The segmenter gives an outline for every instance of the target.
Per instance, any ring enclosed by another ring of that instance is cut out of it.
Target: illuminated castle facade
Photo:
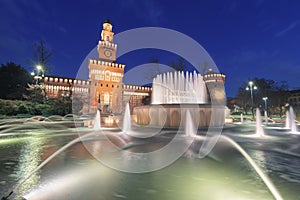
[[[128,102],[132,113],[135,108],[143,105],[143,100],[148,99],[152,92],[152,88],[148,87],[132,85],[127,85],[123,84],[123,80],[125,65],[117,62],[116,57],[117,46],[114,42],[114,34],[110,20],[105,20],[103,25],[99,42],[97,47],[98,55],[98,59],[89,59],[87,65],[89,72],[89,76],[88,80],[84,80],[59,77],[44,77],[44,90],[48,98],[65,98],[67,97],[72,98],[74,104],[74,98],[82,100],[83,106],[81,113],[83,114],[90,113],[95,113],[97,109],[107,113],[123,113],[125,106]],[[209,70],[203,77],[208,97],[209,97],[209,102],[219,105],[225,105],[225,93],[224,89],[225,75],[220,73],[216,73],[211,70]]]
[[[89,80],[83,80],[59,77],[44,77],[44,85],[47,98],[68,97],[78,97],[84,101],[84,105],[82,113],[92,113],[99,109],[105,112],[121,113],[124,109],[127,102],[129,102],[131,109],[142,104],[143,99],[151,94],[151,87],[147,87],[132,85],[127,85],[123,84],[123,80],[125,65],[120,63],[116,62],[116,57],[117,45],[113,43],[114,33],[112,30],[112,25],[109,20],[105,20],[103,26],[100,39],[97,46],[98,54],[98,59],[89,59],[87,66],[89,70]]]

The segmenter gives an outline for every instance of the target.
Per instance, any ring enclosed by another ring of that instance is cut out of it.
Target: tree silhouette
[[[28,72],[23,68],[21,68],[21,66],[16,64],[12,62],[8,62],[6,65],[2,64],[0,68],[0,98],[5,99],[11,99],[13,100],[18,99],[22,100],[25,93],[26,95],[27,91],[28,83],[32,82],[32,78]]]
[[[53,54],[53,50],[47,47],[46,42],[43,40],[39,40],[39,41],[34,43],[33,46],[33,59],[30,60],[30,65],[31,65],[33,69],[37,66],[35,65],[41,65],[45,74],[49,74],[51,72],[50,68],[50,64],[51,58]]]
[[[171,67],[177,71],[183,71],[187,70],[187,64],[183,58],[182,57],[178,57],[177,61],[175,63],[174,61],[170,63],[170,67]]]
[[[151,57],[148,62],[148,63],[152,63],[153,64],[145,76],[145,79],[151,81],[152,83],[153,78],[157,76],[157,75],[162,73],[162,69],[161,71],[159,64],[159,59],[155,57]]]
[[[287,83],[285,81],[277,82],[273,81],[275,80],[270,80],[262,78],[254,78],[250,80],[252,80],[255,86],[257,86],[257,90],[253,90],[254,107],[264,107],[264,103],[262,99],[264,97],[268,97],[268,110],[278,114],[281,116],[283,115],[283,110],[289,96],[288,87]],[[240,87],[236,96],[237,98],[237,102],[239,107],[243,108],[244,112],[247,114],[248,109],[251,107],[251,99],[249,91],[244,90],[248,86],[248,81],[243,83],[242,83],[241,87]]]

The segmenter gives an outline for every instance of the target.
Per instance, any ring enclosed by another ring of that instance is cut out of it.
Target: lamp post
[[[70,102],[66,101],[67,98],[69,98],[69,94],[65,92],[61,94],[62,98],[63,98],[64,110],[64,115],[68,114],[70,110],[69,105],[66,106],[65,104]]]
[[[253,106],[254,102],[253,97],[253,90],[257,90],[257,86],[254,85],[253,81],[249,81],[248,84],[248,86],[246,88],[247,91],[250,91],[251,101],[251,105],[252,117],[254,118]]]
[[[264,100],[265,106],[265,113],[264,111],[265,118],[265,122],[268,123],[268,118],[267,107],[267,103],[268,97],[263,97],[262,99]]]
[[[37,94],[37,90],[39,79],[40,79],[44,76],[42,72],[42,74],[40,73],[44,70],[43,69],[41,65],[37,65],[35,71],[36,69],[36,75],[33,70],[33,72],[31,72],[32,77],[33,76],[34,76],[35,84],[34,99],[34,114],[36,114],[36,108]]]

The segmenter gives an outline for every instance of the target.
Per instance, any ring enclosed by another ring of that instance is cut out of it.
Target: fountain
[[[98,109],[96,115],[94,122],[94,128],[93,126],[94,131],[102,130],[101,129],[101,119],[100,112]]]
[[[7,199],[25,183],[29,179],[39,170],[55,157],[67,149],[71,146],[83,140],[87,140],[87,141],[104,139],[106,141],[105,137],[95,137],[94,132],[89,132],[80,137],[75,139],[64,146],[58,150],[40,164],[37,168],[32,171],[22,180],[13,189],[7,196],[3,197],[3,199]],[[221,139],[228,142],[244,156],[250,164],[255,170],[262,179],[271,192],[275,199],[279,200],[283,199],[280,194],[272,183],[259,167],[255,163],[245,151],[235,142],[229,138],[225,136],[220,136]],[[207,139],[201,136],[197,136],[197,130],[195,129],[194,122],[197,121],[204,120],[191,117],[196,114],[195,110],[190,110],[188,106],[185,110],[185,130],[186,140],[197,138],[197,141],[206,139],[209,141],[214,137],[218,137],[219,136],[214,136]],[[121,150],[128,149],[132,147],[138,148],[136,147],[144,148],[146,144],[152,145],[149,143],[143,143],[143,145],[139,142],[134,143],[134,142],[129,143],[118,136],[116,136],[115,132],[104,134],[110,139],[120,139],[120,144]],[[127,104],[125,110],[124,118],[123,123],[122,133],[126,133],[131,132],[131,125],[129,104]],[[259,136],[263,136],[263,131],[261,122],[261,118],[260,114],[259,109],[256,110],[257,122],[257,133]],[[94,130],[98,130],[101,128],[100,119],[100,112],[97,112],[94,125]],[[100,151],[97,153],[106,153]],[[99,122],[99,124],[96,123]]]
[[[204,104],[208,102],[206,87],[205,83],[203,79],[202,75],[196,73],[196,71],[189,73],[187,71],[185,77],[183,72],[177,71],[173,73],[169,72],[162,74],[156,76],[153,80],[153,87],[152,104],[172,104],[181,103]]]
[[[131,119],[130,110],[129,103],[127,103],[125,109],[125,111],[123,119],[123,123],[122,132],[124,133],[128,133],[131,129]]]
[[[71,194],[76,191],[76,192],[81,193],[81,191],[77,188],[84,188],[83,181],[90,182],[92,178],[88,176],[82,177],[78,175],[82,173],[88,169],[93,169],[91,165],[87,163],[86,164],[90,168],[80,168],[73,173],[75,178],[82,181],[80,186],[74,187],[64,188],[60,188],[63,185],[52,184],[48,184],[42,185],[40,190],[32,190],[28,195],[29,199],[40,199],[40,194],[48,193],[42,197],[46,199],[51,199],[52,195],[58,195],[54,197],[62,197],[67,192]],[[36,173],[44,167],[50,161],[54,158],[59,155],[73,145],[80,142],[84,140],[91,142],[91,140],[95,140],[97,144],[101,140],[108,141],[105,137],[99,136],[95,137],[94,132],[87,132],[86,134],[81,136],[81,138],[77,138],[70,142],[65,145],[58,150],[41,163],[37,168],[30,172],[21,180],[19,182],[7,195],[2,197],[2,199],[10,199],[14,194],[18,195],[18,189],[26,182]],[[220,136],[220,139],[230,144],[242,154],[246,158],[248,162],[255,170],[269,189],[273,195],[277,200],[281,200],[282,198],[280,194],[272,183],[272,182],[266,175],[255,163],[245,151],[235,142],[229,138],[225,136]],[[197,139],[196,143],[202,140],[202,141],[208,138],[201,136],[196,136],[196,131],[191,113],[194,110],[187,110],[185,115],[186,121],[185,132],[186,136]],[[135,142],[128,143],[122,142],[121,149],[125,148],[137,148],[141,149],[149,147],[145,145],[151,145],[151,143],[145,143],[141,146],[139,142],[133,143]],[[62,183],[68,185],[71,181],[70,180],[70,176],[66,177]],[[108,137],[119,137],[113,133],[109,133]],[[108,173],[100,173],[96,174],[102,176]],[[123,118],[130,116],[129,111]],[[60,176],[54,181],[61,181]],[[132,182],[124,183],[126,184],[131,185]],[[92,196],[87,196],[90,200]],[[202,158],[201,163],[205,162]],[[131,178],[129,174],[127,179]],[[164,182],[159,179],[158,182]],[[56,190],[55,194],[51,193]],[[86,129],[86,131],[90,131],[90,129]],[[209,137],[208,140],[213,140]],[[187,169],[184,167],[183,171]],[[199,180],[197,178],[197,185]],[[211,172],[213,175],[213,171],[208,171]],[[106,153],[101,151],[100,153]],[[190,163],[189,161],[184,163]],[[140,182],[136,183],[140,185]],[[59,187],[61,190],[57,190]],[[212,164],[211,160],[209,163]],[[97,180],[99,180],[98,177],[97,175]],[[172,170],[172,175],[174,172]],[[128,117],[125,121],[127,121]],[[123,128],[127,130],[127,128]],[[194,147],[196,148],[196,144]]]
[[[136,123],[140,125],[146,125],[166,127],[178,127],[185,123],[181,123],[185,113],[189,110],[195,110],[195,112],[190,113],[192,119],[198,119],[197,123],[200,127],[219,126],[223,126],[225,122],[225,113],[226,109],[225,102],[225,94],[224,87],[225,75],[214,72],[210,69],[208,73],[203,76],[194,71],[193,73],[176,71],[157,75],[153,80],[152,97],[151,106],[142,106],[134,108],[133,113],[136,117]],[[216,117],[212,117],[212,112],[214,115]]]
[[[264,136],[264,130],[262,126],[262,122],[260,110],[258,107],[256,110],[256,131],[255,136],[262,137]]]
[[[290,114],[288,109],[286,112],[285,126],[286,129],[290,129]]]
[[[188,137],[194,138],[197,134],[197,133],[194,126],[193,119],[192,119],[190,111],[188,110],[186,113],[185,129],[185,135]]]
[[[292,106],[290,106],[289,111],[289,122],[290,128],[292,133],[299,133],[297,129],[297,125],[296,124],[294,111]]]
[[[264,112],[265,122],[267,125],[268,123],[268,117],[266,109]]]

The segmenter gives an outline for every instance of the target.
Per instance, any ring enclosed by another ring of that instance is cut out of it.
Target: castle
[[[123,80],[125,65],[117,62],[116,57],[117,46],[114,42],[114,34],[112,24],[109,20],[105,20],[102,27],[101,36],[97,47],[98,55],[98,59],[89,59],[87,65],[89,72],[89,79],[85,80],[61,77],[44,77],[44,84],[46,96],[49,98],[66,97],[77,97],[84,101],[81,113],[94,113],[97,109],[107,113],[121,113],[124,111],[126,103],[129,103],[131,111],[133,111],[135,107],[143,106],[143,100],[146,98],[150,99],[152,88],[150,87],[123,84]],[[211,70],[203,76],[208,92],[209,100],[215,104],[225,105],[225,93],[224,88],[225,76],[224,74],[216,73]]]

